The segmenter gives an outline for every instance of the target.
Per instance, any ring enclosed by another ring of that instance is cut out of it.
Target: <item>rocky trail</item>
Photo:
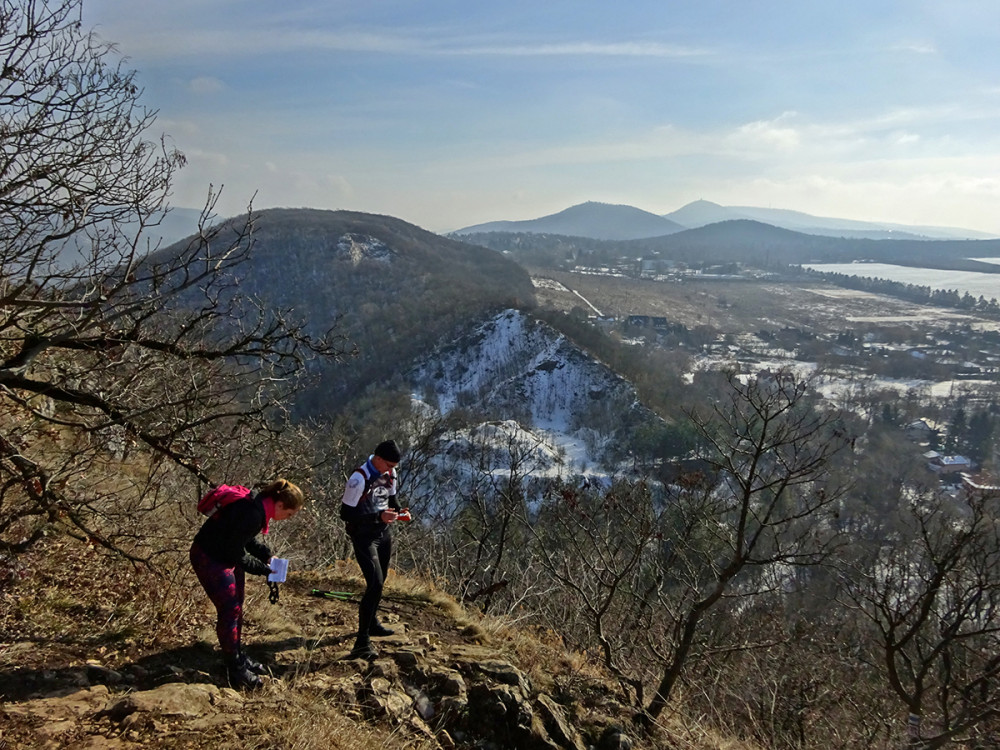
[[[572,748],[625,748],[633,746],[626,707],[619,703],[609,685],[553,645],[499,631],[444,597],[390,580],[381,619],[395,634],[375,640],[380,656],[371,662],[347,659],[356,626],[357,597],[323,598],[312,595],[313,589],[360,592],[362,582],[344,567],[298,575],[282,586],[279,603],[268,603],[266,586],[249,581],[244,643],[250,655],[270,667],[264,688],[249,693],[229,688],[214,645],[213,614],[194,592],[185,612],[173,611],[173,629],[156,643],[146,643],[141,634],[97,632],[103,610],[62,593],[69,616],[64,623],[55,616],[49,626],[33,620],[39,613],[59,611],[37,586],[32,588],[41,599],[32,602],[22,582],[7,579],[2,598],[4,631],[0,641],[0,748],[263,748]],[[140,575],[120,581],[110,606],[119,607],[154,583]]]

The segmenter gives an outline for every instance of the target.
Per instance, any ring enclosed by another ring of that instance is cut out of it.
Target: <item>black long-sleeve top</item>
[[[248,573],[256,575],[266,575],[271,572],[268,562],[272,556],[270,549],[255,537],[264,528],[267,520],[262,500],[259,496],[252,495],[221,508],[217,513],[207,519],[195,536],[194,541],[209,557],[228,566],[240,566]]]

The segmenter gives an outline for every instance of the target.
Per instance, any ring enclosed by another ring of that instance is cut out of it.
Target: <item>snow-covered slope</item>
[[[579,466],[606,463],[608,447],[641,421],[654,418],[639,402],[632,385],[605,365],[593,359],[552,328],[518,311],[507,310],[434,352],[408,376],[415,397],[445,415],[460,406],[484,420],[513,420]]]

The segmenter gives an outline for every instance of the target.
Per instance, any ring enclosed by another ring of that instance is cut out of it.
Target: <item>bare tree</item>
[[[180,152],[146,137],[156,115],[142,107],[134,72],[125,69],[113,47],[81,29],[81,0],[46,3],[6,1],[0,4],[0,406],[0,550],[16,552],[28,548],[54,523],[108,547],[116,547],[109,500],[131,493],[138,509],[150,476],[163,462],[181,467],[197,479],[208,483],[220,468],[216,461],[227,442],[248,451],[273,439],[282,427],[281,405],[299,384],[309,358],[339,356],[341,343],[333,336],[309,337],[288,314],[240,295],[230,271],[252,251],[253,217],[212,225],[217,192],[210,189],[196,234],[183,246],[162,250],[147,241],[167,209],[173,173],[185,163]],[[99,481],[96,462],[109,453],[118,463],[119,484]],[[138,449],[148,458],[130,462]]]
[[[646,482],[621,481],[606,489],[583,483],[554,483],[533,527],[534,551],[560,591],[540,604],[547,623],[560,632],[570,645],[582,651],[596,648],[603,663],[640,706],[645,702],[645,684],[654,677],[643,649],[644,639],[641,634],[653,626],[655,591],[664,581],[659,562],[663,541],[663,504],[657,505]]]
[[[776,596],[796,583],[795,569],[819,563],[830,551],[837,532],[824,514],[833,509],[843,489],[830,477],[833,458],[850,444],[836,414],[818,408],[809,397],[808,383],[782,371],[771,377],[742,381],[730,373],[726,394],[705,413],[691,416],[709,449],[702,458],[702,471],[680,476],[658,496],[641,483],[626,493],[615,487],[598,503],[589,501],[581,514],[554,507],[535,528],[544,565],[574,598],[609,666],[633,692],[646,720],[654,720],[662,713],[690,659],[760,646],[750,631],[739,644],[714,641],[715,618],[731,617],[765,594]]]
[[[692,661],[685,676],[684,711],[705,717],[727,734],[753,735],[763,746],[775,750],[857,750],[889,747],[888,738],[893,737],[892,700],[869,665],[855,656],[868,636],[853,614],[834,601],[829,587],[811,576],[806,590],[789,595],[763,597],[725,618],[713,620],[714,658]],[[767,648],[739,648],[749,642],[748,631],[757,644],[766,643]],[[826,568],[811,571],[821,577]]]
[[[1000,505],[1000,492],[971,490],[958,499],[939,492],[912,493],[888,518],[870,519],[874,530],[868,545],[854,544],[855,558],[844,567],[846,603],[855,606],[872,625],[870,658],[909,715],[906,748],[929,750],[957,742],[976,748],[995,747],[1000,737]]]
[[[409,490],[409,497],[416,501],[428,526],[417,532],[419,556],[412,561],[435,579],[450,581],[458,596],[491,613],[506,613],[537,588],[537,574],[528,555],[527,515],[530,496],[539,482],[531,476],[550,466],[555,458],[547,453],[540,439],[511,421],[478,423],[470,427],[455,425],[443,432],[437,431],[423,451],[434,450],[431,445],[449,445],[446,452],[433,456],[423,455],[420,460],[434,467],[418,476],[410,475],[415,482]]]
[[[789,586],[788,569],[817,564],[830,553],[836,534],[824,516],[834,509],[844,489],[829,473],[834,457],[850,445],[837,413],[824,410],[810,398],[809,381],[782,370],[742,381],[729,374],[729,400],[714,406],[709,416],[694,416],[695,423],[712,450],[704,457],[720,481],[709,496],[703,495],[694,505],[694,516],[681,515],[687,525],[700,522],[710,539],[711,558],[696,554],[708,564],[707,571],[688,568],[691,574],[663,603],[670,614],[671,632],[666,648],[657,650],[661,678],[645,712],[654,719],[662,712],[697,641],[699,627],[706,614],[727,595],[751,596]],[[681,548],[667,556],[682,564],[692,558]]]

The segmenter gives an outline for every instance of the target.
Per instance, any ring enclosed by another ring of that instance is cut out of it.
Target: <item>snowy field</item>
[[[880,278],[897,282],[927,287],[933,290],[956,290],[961,294],[968,293],[977,298],[981,296],[988,300],[995,298],[1000,299],[1000,274],[909,267],[879,263],[843,263],[841,264],[803,264],[803,268],[822,272],[835,273],[868,278]],[[1000,264],[1000,259],[976,259],[985,262]]]
[[[913,379],[896,379],[861,375],[857,376],[830,374],[817,375],[817,363],[784,358],[774,358],[754,363],[753,373],[766,370],[789,370],[801,379],[813,379],[813,385],[824,398],[836,403],[856,393],[860,387],[868,392],[895,391],[901,396],[914,392],[931,399],[946,399],[987,389],[997,389],[996,381],[970,379],[937,381]],[[733,363],[733,358],[704,356],[696,358],[693,362],[694,371],[687,373],[686,378],[690,381],[698,370],[720,370]]]

